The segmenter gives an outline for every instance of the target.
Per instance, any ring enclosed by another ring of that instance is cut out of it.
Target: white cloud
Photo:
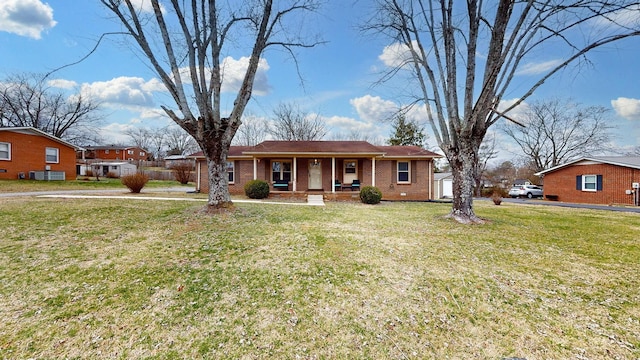
[[[78,83],[74,81],[70,80],[60,79],[56,79],[48,81],[48,85],[49,85],[56,88],[67,89],[72,89],[78,85]]]
[[[150,0],[132,0],[131,2],[134,8],[138,9],[143,12],[153,13],[153,8]],[[160,3],[160,8],[162,13],[165,13],[165,9],[163,5],[161,4]]]
[[[616,98],[618,99],[611,100],[611,104],[615,111],[617,115],[629,120],[640,120],[640,99],[627,98],[623,97]]]
[[[134,130],[137,126],[130,124],[114,123],[110,123],[99,129],[99,131],[102,141],[102,145],[107,145],[119,143],[128,144],[131,140],[129,136],[125,135],[128,130]],[[133,120],[132,123],[136,123]]]
[[[98,100],[108,105],[136,109],[145,108],[154,106],[153,91],[159,91],[164,90],[164,87],[158,86],[159,82],[155,80],[146,81],[138,77],[119,77],[108,81],[102,82],[96,82],[89,84],[83,84],[82,89],[82,93],[87,93]]]
[[[551,70],[561,64],[563,60],[557,59],[551,60],[543,62],[528,63],[521,67],[516,73],[516,75],[533,75],[545,73]]]
[[[395,68],[397,67],[401,67],[405,65],[412,60],[410,49],[404,44],[400,43],[395,43],[385,47],[382,52],[382,54],[378,57],[386,66]],[[417,44],[414,40],[414,48],[417,48]]]
[[[222,92],[237,92],[240,88],[249,64],[250,57],[241,57],[240,59],[236,60],[230,57],[228,57],[223,60],[222,68],[223,76],[223,81]],[[261,96],[268,95],[270,88],[266,73],[270,68],[266,59],[262,58],[259,61],[258,68],[255,76],[252,94]]]
[[[53,18],[53,9],[49,5],[38,0],[2,0],[0,3],[0,31],[3,31],[40,40],[42,32],[54,27],[56,23]]]
[[[351,105],[355,108],[360,118],[366,122],[376,123],[391,119],[398,109],[397,105],[393,101],[385,100],[377,96],[366,95],[361,97],[352,99],[350,101]]]
[[[244,79],[249,63],[250,57],[242,57],[237,60],[231,57],[227,57],[222,60],[221,66],[223,81],[221,93],[233,93],[239,90]],[[266,73],[270,67],[266,59],[260,58],[254,81],[252,92],[253,95],[263,96],[269,93],[270,87]],[[190,69],[187,67],[180,69],[182,81],[187,84],[191,83]],[[210,75],[210,72],[207,72],[207,79]]]

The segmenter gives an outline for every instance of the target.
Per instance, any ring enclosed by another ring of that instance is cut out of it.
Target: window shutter
[[[580,175],[579,174],[576,178],[576,190],[582,190],[582,176]]]
[[[601,175],[597,175],[597,191],[602,191],[603,189],[603,176]]]
[[[417,181],[416,177],[417,171],[417,162],[418,161],[415,160],[411,161],[411,181],[412,183],[416,183]]]

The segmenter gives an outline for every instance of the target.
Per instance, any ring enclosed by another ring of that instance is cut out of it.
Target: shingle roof
[[[0,131],[8,131],[21,133],[25,134],[29,134],[43,136],[69,147],[73,148],[76,150],[81,150],[82,148],[45,132],[33,127],[0,127]]]
[[[286,154],[355,154],[382,155],[382,151],[377,147],[365,141],[265,141],[255,146],[253,149],[244,152],[250,154],[271,154],[275,153]]]
[[[560,169],[569,166],[582,162],[588,161],[601,163],[631,168],[640,169],[640,156],[601,156],[597,157],[588,157],[582,158],[563,164],[541,171],[534,175],[543,175]]]
[[[305,156],[371,156],[393,158],[436,158],[442,156],[435,153],[421,148],[417,146],[376,146],[364,141],[265,141],[255,146],[231,146],[229,152],[229,157],[256,156],[281,156],[286,155]],[[201,151],[189,156],[191,157],[204,157]]]

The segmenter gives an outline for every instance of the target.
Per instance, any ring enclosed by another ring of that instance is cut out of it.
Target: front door
[[[322,190],[322,168],[320,160],[309,160],[309,169],[308,174],[309,172],[308,183],[308,189],[318,190]]]

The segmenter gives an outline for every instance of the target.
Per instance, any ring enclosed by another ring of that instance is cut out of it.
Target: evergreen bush
[[[263,199],[268,197],[270,192],[269,185],[266,181],[260,180],[251,180],[245,184],[244,188],[246,196],[252,199]]]
[[[376,187],[372,186],[364,186],[360,191],[360,198],[363,203],[368,204],[378,204],[381,200],[382,196],[382,192]]]

